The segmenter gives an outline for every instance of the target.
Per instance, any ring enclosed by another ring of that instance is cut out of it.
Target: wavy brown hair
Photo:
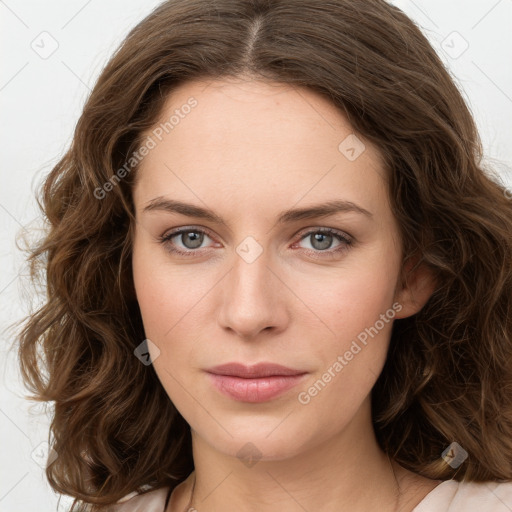
[[[132,279],[131,250],[135,221],[132,192],[137,166],[113,178],[143,143],[142,133],[155,126],[168,95],[178,84],[197,79],[249,77],[307,88],[327,98],[349,121],[356,132],[379,148],[386,164],[392,210],[400,225],[404,269],[408,262],[427,266],[436,277],[436,289],[418,314],[394,322],[388,358],[372,392],[372,416],[380,447],[404,467],[432,479],[481,480],[512,480],[512,206],[498,177],[482,165],[482,146],[472,115],[448,71],[419,28],[400,10],[382,0],[170,0],[163,3],[132,30],[102,72],[83,109],[70,148],[46,177],[38,202],[47,221],[47,231],[30,250],[28,259],[33,280],[43,277],[46,288],[45,304],[26,318],[18,336],[21,373],[35,400],[55,403],[50,430],[58,457],[45,471],[53,490],[75,497],[74,507],[92,503],[95,511],[144,486],[175,488],[193,469],[190,429],[161,386],[152,365],[144,366],[133,352],[145,337]],[[470,454],[456,470],[446,463],[440,454],[454,440]],[[407,274],[402,270],[401,283],[407,282]]]

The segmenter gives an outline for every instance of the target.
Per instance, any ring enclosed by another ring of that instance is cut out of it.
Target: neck
[[[413,510],[404,506],[403,484],[408,472],[389,459],[380,449],[376,440],[370,418],[370,402],[366,401],[351,422],[340,432],[317,442],[287,457],[274,456],[274,458],[257,453],[258,448],[242,441],[233,455],[218,451],[192,430],[192,442],[195,471],[181,502],[188,503],[194,486],[192,500],[189,506],[201,512],[217,510],[243,510],[249,512],[269,512],[278,509],[283,512],[295,512],[301,508],[305,510],[321,510],[327,512],[361,512],[374,509],[384,512]],[[238,450],[243,447],[253,452],[252,461],[243,455],[237,456]]]

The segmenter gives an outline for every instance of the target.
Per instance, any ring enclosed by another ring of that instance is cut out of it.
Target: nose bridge
[[[263,293],[268,286],[269,270],[268,268],[270,257],[268,250],[264,250],[263,246],[253,239],[249,241],[243,241],[236,249],[236,254],[234,257],[232,274],[233,282],[236,283],[237,293],[242,292],[242,297],[246,298],[255,297]]]
[[[236,249],[230,281],[230,291],[233,297],[237,297],[239,304],[246,307],[253,312],[255,307],[261,308],[267,303],[272,302],[270,276],[271,273],[268,267],[271,259],[269,251],[264,249],[262,245],[250,236],[239,244]]]
[[[277,327],[280,321],[282,310],[279,304],[283,296],[277,288],[282,285],[279,280],[275,278],[271,269],[272,261],[271,253],[252,237],[247,237],[236,247],[233,259],[233,267],[226,277],[227,281],[224,285],[222,311],[220,318],[223,327],[232,329],[242,336],[251,337],[255,335],[261,330],[271,327]]]

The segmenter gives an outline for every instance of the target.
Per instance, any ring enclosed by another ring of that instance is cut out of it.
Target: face
[[[390,209],[384,168],[378,150],[355,133],[340,112],[326,100],[311,91],[280,84],[220,80],[208,82],[190,82],[173,91],[160,118],[163,123],[173,116],[172,129],[162,130],[159,123],[145,134],[157,143],[142,160],[133,192],[137,220],[133,248],[133,273],[135,288],[156,372],[166,392],[195,434],[211,447],[227,455],[235,455],[246,442],[252,442],[266,459],[287,458],[335,436],[358,418],[370,398],[370,391],[385,362],[393,320],[412,313],[397,287],[402,255],[398,227]],[[215,378],[207,370],[230,361],[250,365],[261,362],[276,363],[302,372],[303,376],[245,382],[239,379]],[[220,391],[219,386],[241,392],[237,398]],[[306,211],[335,205],[331,212]],[[177,207],[177,201],[196,208]]]

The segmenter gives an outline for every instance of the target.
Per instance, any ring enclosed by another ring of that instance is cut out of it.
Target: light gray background
[[[0,72],[1,146],[0,229],[0,326],[1,332],[0,345],[2,381],[0,385],[0,512],[35,510],[42,512],[62,510],[71,503],[70,499],[62,499],[58,510],[57,497],[46,482],[43,469],[36,461],[45,455],[43,443],[48,439],[48,419],[44,414],[44,407],[34,405],[23,398],[25,391],[19,381],[15,351],[8,352],[13,333],[3,330],[9,323],[21,318],[28,310],[26,272],[22,256],[15,248],[14,237],[24,228],[39,225],[33,191],[67,148],[84,102],[103,66],[130,28],[159,4],[160,0],[137,1],[133,0],[54,0],[43,2],[32,0],[0,0],[0,43],[3,50]],[[393,0],[421,26],[450,69],[475,115],[483,140],[487,160],[494,163],[506,183],[512,186],[512,0]],[[58,46],[50,56],[51,45]]]

